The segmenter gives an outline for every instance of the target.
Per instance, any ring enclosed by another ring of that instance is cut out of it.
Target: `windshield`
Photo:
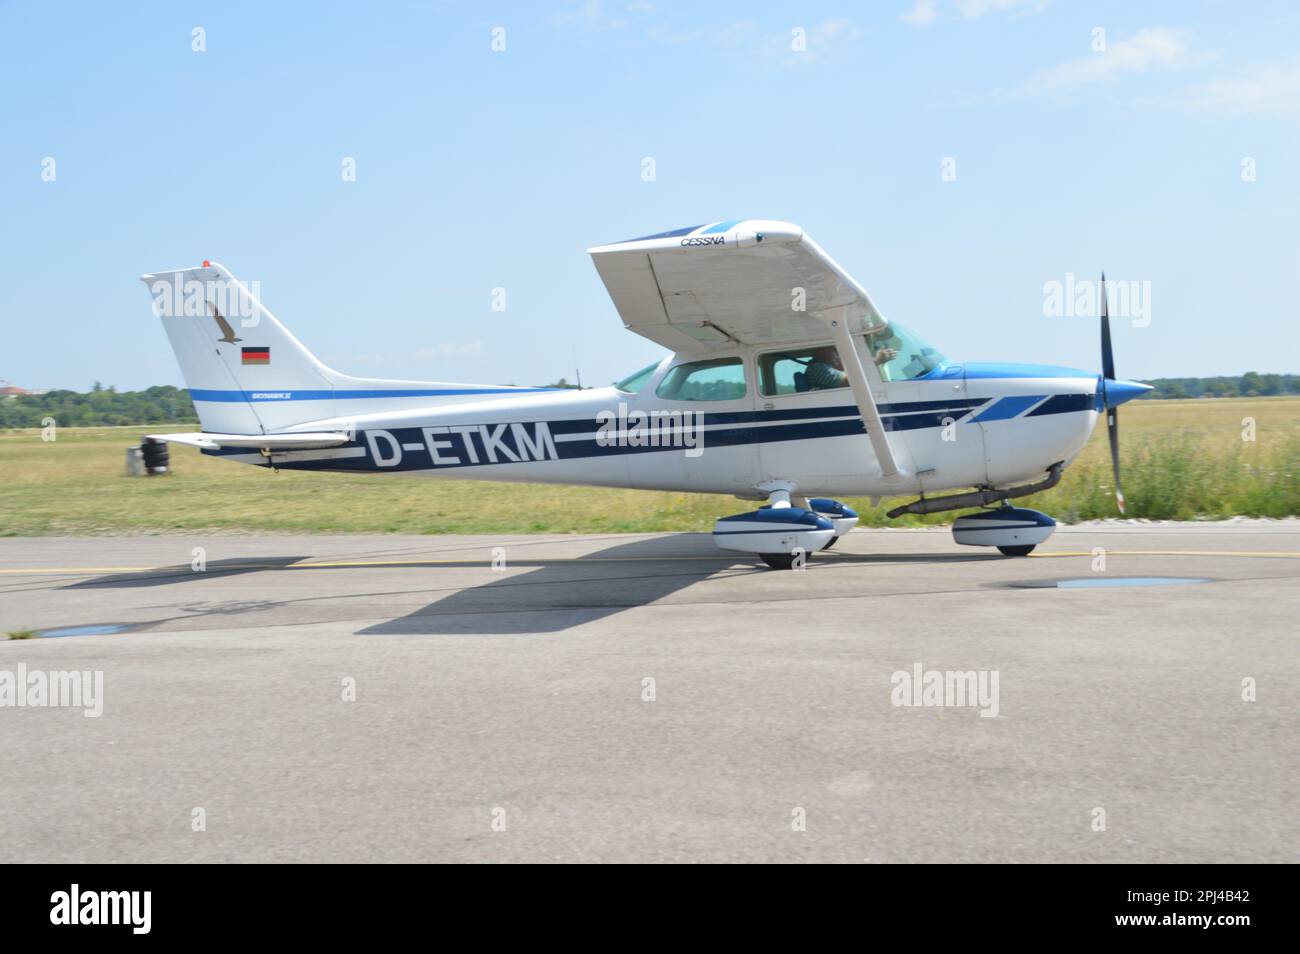
[[[867,336],[867,344],[884,381],[901,381],[919,378],[948,363],[948,358],[924,341],[891,320],[885,328]]]
[[[658,361],[615,383],[616,389],[631,394],[639,393],[657,369],[662,362]]]

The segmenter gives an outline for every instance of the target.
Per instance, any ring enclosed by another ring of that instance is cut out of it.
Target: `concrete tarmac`
[[[704,534],[482,537],[226,536],[0,539],[0,632],[106,626],[105,634],[0,641],[0,843],[5,861],[451,861],[1292,862],[1296,861],[1300,586],[1300,524],[1064,527],[1029,559],[955,545],[946,530],[856,530],[796,573],[719,553]],[[4,698],[20,671],[102,673],[101,715]],[[1152,576],[1204,581],[1161,585],[1110,585]]]

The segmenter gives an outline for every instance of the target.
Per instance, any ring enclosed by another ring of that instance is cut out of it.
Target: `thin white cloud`
[[[802,51],[793,48],[794,33],[773,43],[770,48],[772,53],[781,56],[785,64],[790,66],[819,64],[833,60],[847,44],[857,41],[864,35],[864,31],[847,19],[827,19],[808,28],[800,27],[804,32]]]
[[[326,359],[346,365],[350,361],[355,367],[376,368],[409,366],[411,362],[427,362],[482,353],[483,341],[443,343],[433,347],[425,347],[401,353],[385,352],[373,352],[350,355],[342,359]]]
[[[741,20],[732,23],[720,30],[712,31],[709,37],[713,42],[724,47],[731,48],[743,47],[752,43],[760,36],[761,32],[759,25],[754,20]]]
[[[1038,72],[1011,95],[1018,96],[1069,92],[1114,80],[1125,75],[1143,74],[1156,70],[1169,70],[1204,61],[1211,54],[1199,54],[1192,51],[1188,31],[1165,28],[1145,28],[1125,39],[1110,43],[1105,50]]]
[[[1235,77],[1211,81],[1188,88],[1182,101],[1186,107],[1202,112],[1224,115],[1273,116],[1290,116],[1300,114],[1300,59],[1286,63],[1257,65],[1248,68]]]
[[[653,28],[647,32],[647,38],[655,42],[675,44],[699,44],[747,54],[762,55],[771,63],[790,67],[825,63],[835,58],[848,45],[862,38],[864,31],[848,19],[827,19],[811,25],[794,24],[776,29],[762,27],[755,20],[746,19],[736,21],[719,28],[676,31],[669,28]]]
[[[925,28],[931,26],[938,19],[937,0],[915,0],[913,8],[908,12],[900,16],[900,20],[919,28]]]
[[[631,29],[652,42],[676,45],[698,45],[765,57],[771,65],[795,66],[823,63],[835,58],[840,50],[863,36],[865,32],[848,19],[825,19],[812,24],[796,22],[781,26],[763,25],[752,19],[741,19],[719,26],[705,26],[684,30],[676,29],[650,0],[630,0],[626,2],[605,4],[600,0],[585,0],[553,15],[552,22],[565,27],[575,27],[590,36],[605,31]]]
[[[609,12],[602,0],[584,0],[584,2],[568,8],[552,16],[552,21],[565,26],[575,26],[589,32],[604,30],[623,30],[629,25],[629,20],[617,10]],[[644,13],[653,12],[653,6],[648,3],[633,3],[619,8],[631,13]]]
[[[1016,17],[1030,15],[1040,12],[1047,7],[1047,0],[957,0],[956,4],[958,12],[965,19],[973,19],[996,13],[1009,13]]]
[[[967,20],[977,19],[992,14],[1009,14],[1013,17],[1033,15],[1046,8],[1049,0],[951,0],[948,9],[959,18]],[[939,0],[914,0],[912,8],[898,17],[901,21],[922,29],[932,26],[941,16]]]

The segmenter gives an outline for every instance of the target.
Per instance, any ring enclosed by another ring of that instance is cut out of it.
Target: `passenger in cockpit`
[[[886,326],[870,334],[867,340],[873,355],[873,359],[878,366],[884,364],[898,356],[899,352],[896,346],[899,342],[890,327]]]

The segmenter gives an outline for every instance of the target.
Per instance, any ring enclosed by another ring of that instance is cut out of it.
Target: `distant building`
[[[22,396],[34,396],[48,393],[48,389],[30,390],[24,389],[6,381],[0,380],[0,399],[10,399]]]

